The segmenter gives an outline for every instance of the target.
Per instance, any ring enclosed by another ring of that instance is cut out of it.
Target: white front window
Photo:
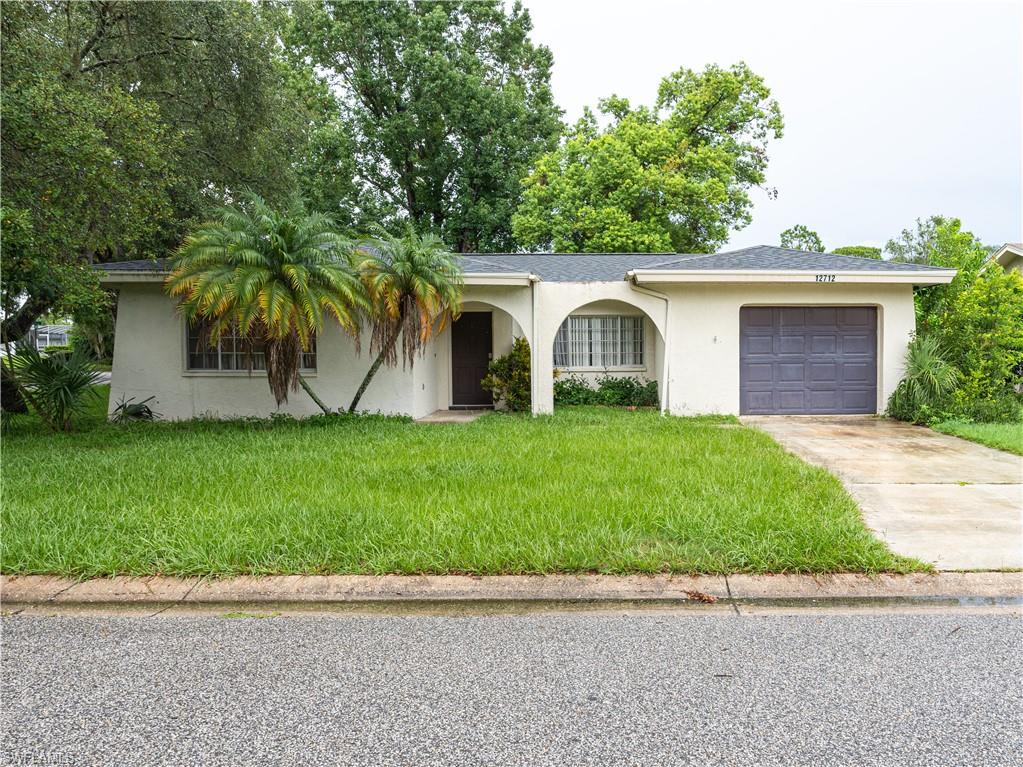
[[[643,316],[603,315],[569,316],[559,329],[554,342],[554,366],[561,368],[592,368],[641,367],[644,363],[643,352]]]
[[[211,347],[208,342],[208,327],[206,321],[201,320],[187,325],[187,369],[195,371],[243,371],[252,370],[261,371],[266,369],[265,354],[265,345],[262,338],[240,336],[234,326],[221,335],[216,346]],[[311,338],[310,351],[302,353],[301,368],[308,371],[316,370],[316,353],[315,338]]]

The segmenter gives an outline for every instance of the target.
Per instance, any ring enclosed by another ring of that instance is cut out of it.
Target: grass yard
[[[724,418],[664,418],[653,412],[563,408],[548,419],[492,414],[470,424],[415,424],[404,420],[370,417],[278,422],[100,425],[67,436],[16,426],[3,443],[2,571],[6,573],[57,573],[62,575],[296,573],[798,572],[923,570],[922,564],[895,556],[865,529],[856,506],[834,477],[789,455],[764,434]]]
[[[976,423],[957,421],[949,421],[933,425],[934,430],[966,439],[991,447],[1014,453],[1023,456],[1023,423]]]

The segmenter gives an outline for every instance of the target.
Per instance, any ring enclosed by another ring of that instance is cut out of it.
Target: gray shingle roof
[[[114,272],[144,272],[155,271],[162,272],[169,271],[168,263],[168,259],[164,258],[148,259],[117,262],[102,263],[94,266],[101,271]]]
[[[569,254],[540,253],[536,254],[465,254],[464,267],[467,272],[507,271],[533,273],[545,281],[560,282],[622,281],[629,270],[662,262],[675,256],[671,253],[649,254],[605,254],[601,253]]]
[[[933,271],[934,267],[916,264],[900,263],[854,256],[812,252],[769,246],[754,246],[733,251],[701,255],[680,255],[648,268],[690,270],[783,270],[833,272],[844,271],[873,271],[884,272]]]
[[[781,270],[827,272],[856,271],[884,272],[933,271],[933,267],[826,253],[816,253],[769,246],[757,246],[713,254],[612,254],[602,253],[568,254],[543,253],[529,254],[488,254],[470,253],[461,255],[464,270],[469,273],[532,273],[547,281],[560,282],[622,281],[628,271],[635,269],[658,269],[688,271],[719,270],[757,271],[762,270]],[[99,264],[98,268],[108,272],[167,271],[167,258]]]

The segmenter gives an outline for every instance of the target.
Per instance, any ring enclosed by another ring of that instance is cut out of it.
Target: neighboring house
[[[73,326],[69,324],[41,324],[33,327],[30,332],[30,337],[35,344],[37,349],[41,351],[52,346],[67,346],[70,342],[70,334]]]
[[[991,257],[1007,271],[1019,271],[1023,272],[1023,243],[1006,243]]]
[[[366,410],[422,416],[440,409],[487,406],[492,402],[480,384],[490,360],[509,351],[515,336],[525,336],[532,349],[532,398],[534,414],[552,412],[554,371],[593,378],[606,374],[657,380],[663,410],[674,414],[879,413],[903,374],[905,349],[914,331],[913,286],[949,283],[955,270],[761,246],[717,254],[463,254],[464,286],[462,317],[436,339],[411,369],[381,369],[361,402]],[[268,415],[276,408],[263,376],[249,370],[236,338],[223,338],[216,350],[201,346],[197,329],[189,329],[164,291],[165,262],[140,261],[103,264],[103,284],[119,290],[111,402],[155,395],[165,417]],[[366,334],[361,357],[339,328],[330,326],[305,358],[305,375],[318,394],[333,407],[346,407],[371,362]],[[294,415],[312,415],[319,409],[299,390],[283,408]]]

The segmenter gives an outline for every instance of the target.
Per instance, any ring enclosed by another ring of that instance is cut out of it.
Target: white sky
[[[785,136],[770,147],[767,186],[778,189],[777,201],[754,189],[753,224],[733,234],[729,247],[777,243],[781,230],[800,222],[819,232],[827,248],[856,244],[881,245],[917,219],[936,213],[957,217],[986,243],[1023,242],[1023,0],[939,2],[796,1],[524,0],[534,21],[533,39],[554,52],[553,89],[567,121],[575,122],[584,107],[614,92],[635,104],[652,104],[660,78],[682,66],[699,70],[709,63],[727,65],[743,59],[767,81],[785,116]]]

